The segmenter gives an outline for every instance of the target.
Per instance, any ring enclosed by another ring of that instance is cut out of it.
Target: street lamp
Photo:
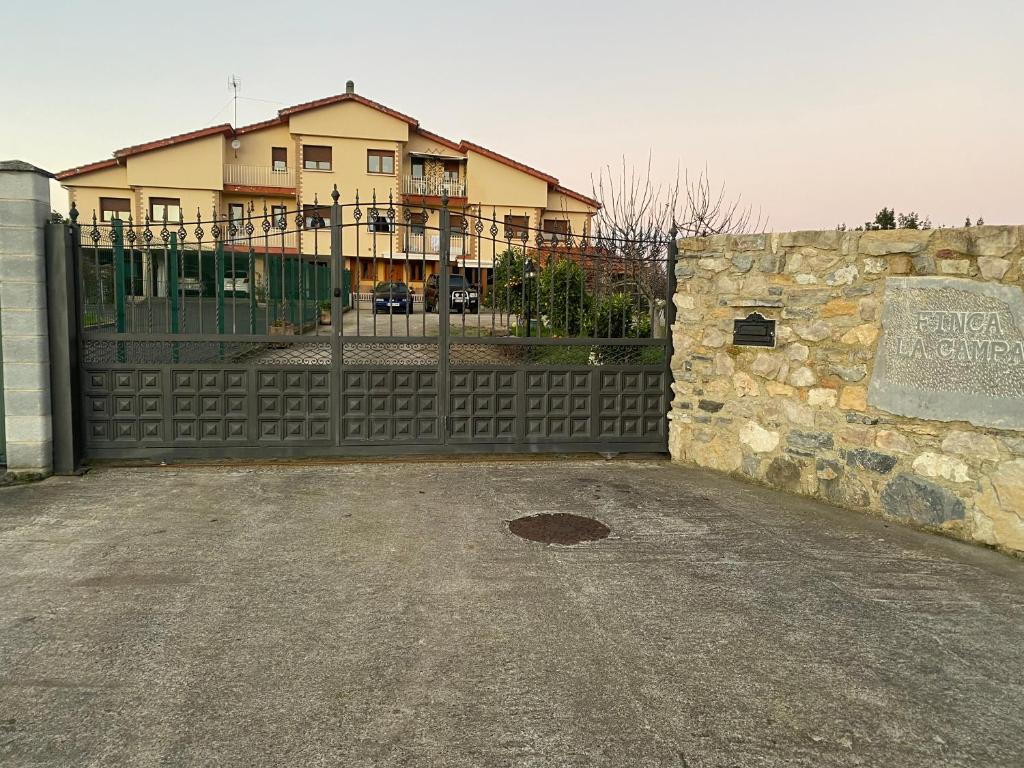
[[[524,268],[526,303],[525,309],[526,331],[526,336],[528,339],[531,335],[531,312],[532,302],[531,298],[532,288],[531,284],[536,275],[534,262],[529,258],[525,260]]]

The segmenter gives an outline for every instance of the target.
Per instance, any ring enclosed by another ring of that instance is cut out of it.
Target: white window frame
[[[165,220],[168,222],[178,222],[181,218],[181,208],[180,199],[178,205],[169,205],[161,203],[153,203],[151,198],[150,201],[151,222],[162,222]],[[166,218],[161,212],[166,211]]]

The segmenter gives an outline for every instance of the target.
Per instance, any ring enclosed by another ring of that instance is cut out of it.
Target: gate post
[[[447,443],[449,438],[449,404],[448,400],[449,380],[449,330],[451,297],[449,268],[451,227],[448,194],[442,189],[442,207],[439,213],[440,236],[439,263],[440,274],[438,288],[438,316],[439,320],[438,341],[438,368],[440,380],[438,389],[441,420],[441,433],[442,443]]]
[[[79,427],[79,337],[81,313],[78,266],[81,233],[77,220],[79,213],[72,203],[70,223],[51,222],[46,225],[46,264],[53,450],[53,472],[59,475],[72,475],[78,467],[81,455],[81,435]]]
[[[53,470],[53,438],[50,393],[50,362],[46,300],[46,266],[44,252],[45,225],[50,213],[49,173],[22,161],[1,161],[0,166],[0,323],[2,342],[2,400],[0,414],[4,421],[5,448],[0,447],[0,454],[5,454],[8,471],[16,475],[48,476]]]
[[[330,263],[332,304],[332,325],[336,330],[339,325],[337,321],[346,302],[342,296],[342,278],[343,264],[341,250],[341,211],[339,203],[340,194],[335,184],[331,193],[332,202],[330,212],[331,229],[330,234],[330,247],[331,259]]]
[[[342,420],[343,406],[343,350],[342,346],[343,314],[347,301],[343,293],[349,287],[344,284],[344,274],[342,250],[341,209],[339,202],[340,194],[335,183],[331,193],[332,202],[330,210],[330,260],[329,264],[331,281],[331,332],[332,368],[331,383],[332,403],[331,422],[336,447],[340,446],[343,438]]]
[[[124,334],[126,330],[127,307],[126,309],[127,293],[125,282],[126,276],[123,223],[119,218],[113,218],[111,222],[112,252],[114,271],[115,330],[117,334]],[[117,341],[116,346],[116,359],[118,363],[123,363],[127,360],[126,348],[123,341]],[[129,215],[129,225],[131,220]]]
[[[678,230],[674,222],[669,232],[669,242],[667,248],[667,293],[665,311],[665,318],[666,332],[671,342],[672,327],[676,318],[676,306],[674,302],[674,298],[677,288],[676,264],[678,257]]]
[[[118,335],[126,332],[126,307],[127,293],[125,283],[126,275],[124,245],[123,225],[119,217],[111,220],[112,248],[112,256],[114,263],[115,287],[115,328]]]

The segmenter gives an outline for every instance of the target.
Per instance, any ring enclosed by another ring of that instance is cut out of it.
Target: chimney
[[[346,83],[345,94],[355,94],[355,86],[354,81],[348,80]]]

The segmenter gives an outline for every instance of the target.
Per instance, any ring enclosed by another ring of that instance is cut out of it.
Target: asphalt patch
[[[548,544],[573,545],[586,541],[594,541],[606,538],[610,533],[610,528],[596,519],[567,513],[545,513],[518,518],[509,522],[509,528],[512,533],[527,540]]]

